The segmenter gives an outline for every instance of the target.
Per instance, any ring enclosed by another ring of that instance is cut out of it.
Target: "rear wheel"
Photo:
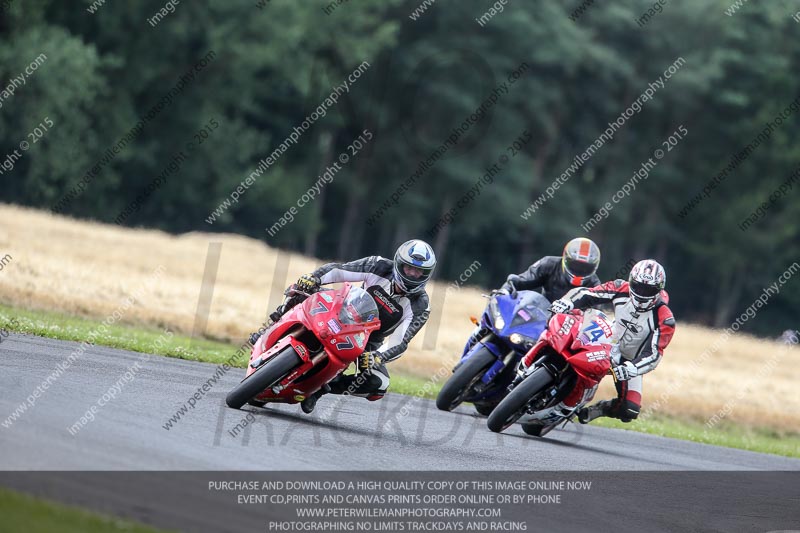
[[[462,403],[473,387],[497,359],[488,349],[484,347],[473,355],[459,367],[441,389],[437,397],[436,402],[437,408],[444,411],[451,411]]]
[[[540,367],[522,382],[496,407],[487,420],[488,428],[494,432],[502,432],[518,420],[526,411],[530,401],[541,393],[546,387],[552,383],[553,378],[547,369]]]
[[[290,345],[275,356],[244,380],[227,395],[226,403],[230,408],[238,409],[262,392],[281,380],[302,362],[300,358]]]

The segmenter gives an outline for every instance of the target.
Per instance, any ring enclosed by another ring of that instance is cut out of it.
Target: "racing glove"
[[[296,289],[304,292],[311,293],[315,291],[319,287],[320,283],[320,278],[312,274],[306,274],[299,278],[295,285]]]
[[[551,305],[550,309],[554,314],[565,313],[573,309],[574,308],[574,304],[571,300],[562,298],[554,301]]]
[[[371,373],[372,369],[381,364],[382,360],[380,356],[379,352],[372,351],[368,351],[363,353],[359,356],[358,363],[358,368],[360,372],[368,375]]]
[[[620,365],[615,366],[612,370],[617,380],[622,381],[626,381],[638,375],[638,369],[631,361],[627,361]]]

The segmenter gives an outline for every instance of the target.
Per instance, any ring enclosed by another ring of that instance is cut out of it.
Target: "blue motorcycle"
[[[438,394],[436,404],[440,410],[451,411],[463,402],[472,402],[479,413],[488,416],[507,393],[520,360],[535,343],[546,326],[550,316],[549,311],[550,302],[537,291],[514,291],[510,295],[500,294],[492,295],[479,323],[473,317],[473,321],[486,334],[471,347],[468,341],[460,361],[453,370],[453,374]]]

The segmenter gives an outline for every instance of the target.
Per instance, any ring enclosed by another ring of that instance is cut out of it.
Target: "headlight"
[[[496,297],[493,297],[490,301],[489,307],[494,325],[496,329],[501,330],[505,327],[505,322],[500,313],[497,303]]]
[[[517,333],[513,333],[509,338],[510,342],[513,344],[528,347],[532,346],[535,342],[533,338]]]

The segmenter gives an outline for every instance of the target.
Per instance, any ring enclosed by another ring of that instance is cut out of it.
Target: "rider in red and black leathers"
[[[610,416],[627,423],[637,418],[641,407],[642,376],[656,368],[673,336],[675,329],[675,320],[668,306],[668,295],[664,289],[665,273],[659,264],[651,260],[644,260],[634,266],[629,281],[619,280],[610,281],[589,289],[575,289],[553,304],[553,310],[560,313],[573,308],[584,309],[610,302],[614,307],[615,317],[612,353],[618,398],[599,402],[591,407],[582,409],[578,414],[580,422],[586,423],[600,416]]]

